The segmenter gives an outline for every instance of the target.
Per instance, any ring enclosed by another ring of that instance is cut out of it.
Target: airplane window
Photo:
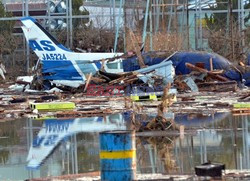
[[[118,64],[116,63],[107,63],[107,67],[110,69],[118,69]]]
[[[109,117],[109,121],[122,121],[120,120],[121,118],[119,114],[114,114],[116,115],[110,115]]]
[[[121,61],[120,65],[120,69],[123,69],[123,63]]]

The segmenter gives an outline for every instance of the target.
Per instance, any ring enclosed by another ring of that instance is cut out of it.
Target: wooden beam
[[[206,73],[211,77],[217,80],[225,82],[229,81],[228,79],[222,76],[216,74],[205,69],[200,68],[189,63],[184,64],[186,65],[186,67],[194,71],[197,71],[202,73]]]
[[[92,74],[91,72],[88,76],[88,77],[86,81],[85,87],[83,92],[85,92],[87,89],[91,79],[92,75]]]
[[[138,58],[138,62],[141,69],[142,68],[146,67],[146,64],[145,66],[143,58],[141,54],[140,47],[138,44],[138,42],[133,32],[131,31],[133,30],[130,30],[130,34],[132,46],[134,47],[134,50]]]
[[[213,71],[213,60],[214,59],[210,58],[210,71]]]

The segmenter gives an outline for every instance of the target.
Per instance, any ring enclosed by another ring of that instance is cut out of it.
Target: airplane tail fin
[[[31,17],[26,17],[21,19],[21,21],[23,24],[22,29],[24,33],[26,39],[29,44],[30,48],[35,52],[38,57],[42,60],[48,56],[52,59],[55,60],[61,60],[65,57],[63,57],[64,53],[68,53],[73,51],[68,49],[61,44],[47,31],[33,18]]]

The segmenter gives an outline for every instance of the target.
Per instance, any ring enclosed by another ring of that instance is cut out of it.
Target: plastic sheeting
[[[221,70],[225,70],[224,76],[231,80],[241,81],[242,80],[242,76],[241,75],[227,59],[215,53],[199,52],[177,52],[167,60],[172,60],[176,75],[184,74],[188,74],[192,71],[185,66],[185,63],[190,63],[194,65],[197,63],[204,63],[205,69],[210,70],[210,58],[212,58],[213,62],[213,69]],[[157,52],[149,52],[143,54],[145,64],[149,66],[152,65],[157,64],[161,62],[168,57],[164,56],[162,56],[156,57]],[[125,60],[123,62],[124,72],[133,71],[140,69],[136,56],[132,57]]]
[[[232,80],[241,81],[242,77],[241,75],[227,59],[215,53],[199,52],[178,52],[168,59],[173,62],[173,63],[177,75],[184,74],[188,74],[192,71],[186,67],[184,63],[190,63],[194,65],[197,63],[204,63],[205,69],[210,70],[210,58],[212,58],[213,65],[213,69],[221,70],[225,70],[224,76]]]
[[[137,58],[138,57],[134,56],[133,57],[123,60],[123,66],[124,72],[128,72],[138,70],[140,69],[139,62],[138,64]],[[143,56],[145,65],[151,66],[152,65],[158,64],[163,61],[166,57],[153,57],[152,58],[151,54],[154,54],[154,56],[156,55],[154,53],[150,52],[147,53],[145,53],[141,56]]]

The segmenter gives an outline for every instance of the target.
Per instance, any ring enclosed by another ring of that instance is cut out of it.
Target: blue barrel
[[[106,181],[127,181],[134,180],[136,176],[136,157],[135,136],[135,132],[130,130],[123,131],[119,130],[120,131],[111,131],[101,132],[99,140],[100,140],[100,151],[101,173],[101,180]]]

